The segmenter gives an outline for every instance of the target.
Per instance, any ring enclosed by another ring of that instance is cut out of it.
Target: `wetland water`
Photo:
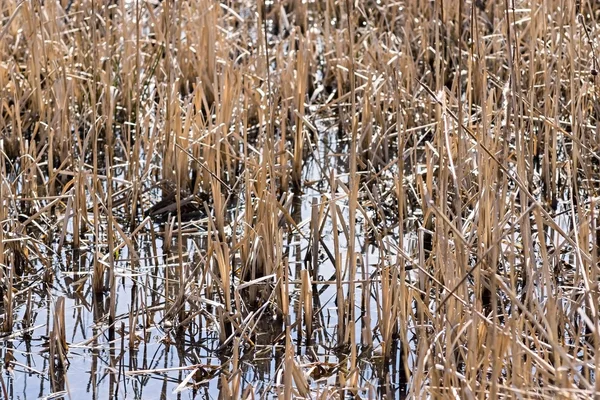
[[[29,257],[25,271],[15,286],[15,321],[17,327],[27,312],[28,325],[3,340],[3,357],[7,371],[4,377],[9,398],[124,398],[138,399],[161,398],[218,398],[223,389],[222,376],[228,377],[234,350],[232,342],[221,345],[216,309],[223,306],[220,294],[207,290],[211,285],[198,270],[210,268],[206,256],[208,222],[205,218],[183,224],[184,263],[197,279],[186,282],[186,288],[182,289],[178,277],[177,235],[173,239],[168,250],[165,246],[165,225],[146,220],[146,227],[131,237],[135,251],[134,258],[126,245],[115,255],[115,315],[113,340],[109,331],[110,290],[95,295],[90,284],[94,268],[94,256],[107,261],[106,253],[94,253],[91,234],[89,245],[76,250],[67,244],[60,247],[58,241],[51,241],[44,252],[52,266],[52,276],[42,275],[47,268],[38,257]],[[322,218],[321,241],[316,259],[318,263],[317,279],[313,286],[313,332],[311,341],[307,341],[306,331],[296,326],[291,329],[298,362],[306,372],[311,389],[318,392],[320,386],[334,386],[350,352],[337,344],[338,317],[336,301],[336,272],[331,257],[333,227],[330,218]],[[291,197],[287,204],[302,234],[292,233],[286,236],[283,251],[289,271],[290,320],[303,319],[297,313],[302,270],[310,269],[313,261],[311,234],[311,213],[328,203],[332,192],[317,165],[325,165],[343,181],[347,181],[347,157],[344,144],[337,144],[333,134],[307,159],[303,180],[310,183],[300,195]],[[285,344],[285,321],[263,301],[252,309],[244,308],[240,311],[251,330],[242,341],[236,340],[242,392],[250,391],[261,397],[277,397],[282,391],[281,371]],[[357,244],[361,254],[360,266],[353,283],[357,321],[354,334],[360,339],[362,330],[371,331],[380,317],[370,319],[370,327],[365,327],[364,307],[369,307],[371,315],[378,315],[378,275],[380,268],[380,249],[367,241],[359,218]],[[371,397],[382,390],[382,384],[397,397],[401,392],[400,349],[385,371],[377,357],[380,347],[376,339],[370,347],[358,344],[361,396]],[[54,320],[56,300],[64,297],[64,328],[68,345],[68,365],[50,375],[48,344]],[[194,303],[195,314],[183,329],[177,329],[165,303],[165,293],[169,292],[171,305],[181,290],[186,291]],[[340,218],[347,218],[347,202],[343,193],[337,193]],[[144,200],[151,204],[159,200],[161,191],[149,191]],[[258,285],[261,290],[276,286],[272,275]],[[386,241],[398,245],[392,228]],[[347,276],[343,290],[348,295],[350,284]],[[121,219],[123,229],[131,231],[127,220]],[[340,249],[347,249],[345,238],[340,238]],[[69,220],[66,230],[72,236],[73,225]],[[236,218],[234,210],[228,210],[228,219]],[[342,264],[348,255],[340,252]]]

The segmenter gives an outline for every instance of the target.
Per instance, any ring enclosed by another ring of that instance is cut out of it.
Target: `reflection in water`
[[[295,366],[313,391],[329,384],[347,387],[351,381],[392,398],[401,397],[407,383],[402,336],[394,326],[388,360],[376,354],[381,338],[370,336],[385,315],[376,317],[381,295],[378,286],[368,280],[378,278],[380,252],[391,252],[382,245],[383,236],[395,238],[397,228],[385,196],[368,177],[360,178],[374,195],[363,200],[365,212],[377,212],[375,229],[357,221],[357,276],[351,277],[347,267],[347,212],[346,195],[348,163],[347,144],[325,129],[315,152],[304,159],[305,186],[280,194],[282,210],[255,198],[247,199],[240,192],[238,207],[226,212],[227,229],[210,238],[210,223],[204,218],[180,226],[172,219],[157,224],[128,214],[129,209],[116,206],[113,224],[121,229],[112,236],[127,242],[122,248],[108,247],[108,222],[102,219],[99,231],[81,234],[81,248],[69,248],[69,237],[50,242],[47,259],[35,262],[40,274],[19,270],[23,286],[16,288],[16,315],[30,331],[4,342],[3,359],[14,358],[14,376],[6,375],[8,397],[63,397],[100,399],[148,398],[175,399],[228,397],[222,393],[271,397],[282,394],[286,368]],[[64,298],[64,330],[68,348],[69,365],[57,365],[57,355],[39,351],[41,344],[57,337],[54,323],[58,296]],[[276,224],[260,226],[256,221],[259,215],[277,214]],[[231,268],[230,276],[222,277],[216,254]],[[287,334],[295,356],[286,361]],[[289,315],[283,315],[281,307],[285,295],[289,303]],[[287,276],[287,295],[277,276]],[[249,238],[250,248],[239,249],[241,240]],[[230,283],[227,292],[218,289],[227,278]],[[347,344],[350,333],[357,339],[354,347]],[[392,272],[389,281],[406,279]],[[351,368],[352,352],[360,371]],[[144,200],[157,202],[151,190]],[[349,290],[353,291],[356,303],[349,304]],[[357,396],[357,391],[346,390],[345,397]],[[276,249],[266,248],[265,243],[277,243]],[[254,284],[239,288],[242,283],[257,280]]]
[[[38,397],[69,392],[73,398],[216,398],[222,391],[273,396],[281,390],[281,373],[284,369],[286,336],[284,318],[279,307],[282,295],[272,277],[238,290],[232,285],[230,313],[223,297],[212,285],[220,279],[219,270],[207,257],[211,244],[200,225],[188,225],[181,237],[185,263],[181,265],[176,251],[179,247],[177,225],[150,226],[138,233],[130,248],[121,248],[114,262],[114,283],[108,280],[110,265],[105,266],[101,291],[94,290],[92,277],[98,262],[106,262],[105,249],[71,249],[66,245],[53,257],[56,268],[45,268],[44,291],[35,285],[19,298],[16,309],[24,329],[32,330],[7,343],[2,354],[5,359],[15,356],[15,380],[7,375],[7,391],[19,390],[23,396]],[[318,191],[306,190],[310,194],[292,193],[288,201],[289,218],[283,215],[279,222],[289,228],[283,240],[283,263],[289,276],[290,321],[303,321],[302,325],[290,324],[298,365],[307,370],[310,383],[317,388],[326,382],[347,385],[350,348],[340,345],[337,313],[338,295],[347,303],[347,286],[333,284],[338,273],[344,273],[343,282],[348,280],[344,254],[333,254],[333,248],[345,248],[344,227],[331,222],[347,218],[341,202],[331,202]],[[389,361],[379,362],[371,355],[378,343],[363,343],[358,349],[359,379],[390,397],[398,397],[406,385],[402,347],[395,339],[391,345]],[[356,337],[360,338],[374,327],[375,287],[364,282],[374,271],[371,266],[378,259],[376,246],[361,242],[366,256],[359,255],[356,292]],[[69,348],[69,365],[60,365],[46,353],[37,352],[40,342],[56,337],[53,324],[57,296],[64,296],[65,311],[64,328]],[[339,234],[337,245],[332,242],[334,228]],[[240,259],[231,259],[237,270],[242,266]],[[301,298],[301,293],[308,288],[309,298]],[[115,307],[113,322],[109,318],[111,307]],[[239,271],[230,278],[239,283]],[[304,269],[309,271],[308,280],[302,278]],[[335,161],[330,159],[327,164],[333,169]],[[261,279],[257,273],[250,278]]]

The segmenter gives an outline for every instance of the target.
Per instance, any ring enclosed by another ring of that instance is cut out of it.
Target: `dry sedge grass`
[[[27,396],[146,398],[150,397],[289,398],[590,398],[600,395],[599,208],[600,157],[599,100],[600,5],[592,0],[415,1],[281,0],[255,2],[200,0],[183,1],[5,0],[0,3],[0,270],[2,353],[1,398]]]

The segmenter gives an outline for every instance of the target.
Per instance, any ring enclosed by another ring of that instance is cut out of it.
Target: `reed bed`
[[[599,3],[591,0],[417,1],[299,1],[3,0],[0,4],[0,308],[3,372],[0,377],[1,398],[472,398],[592,398],[600,395],[599,235],[600,130],[598,101]]]

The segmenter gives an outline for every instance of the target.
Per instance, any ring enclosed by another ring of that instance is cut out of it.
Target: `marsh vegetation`
[[[313,1],[3,0],[0,4],[0,334],[2,345],[1,399],[39,398],[221,398],[590,398],[600,393],[599,188],[599,3],[591,0]]]

